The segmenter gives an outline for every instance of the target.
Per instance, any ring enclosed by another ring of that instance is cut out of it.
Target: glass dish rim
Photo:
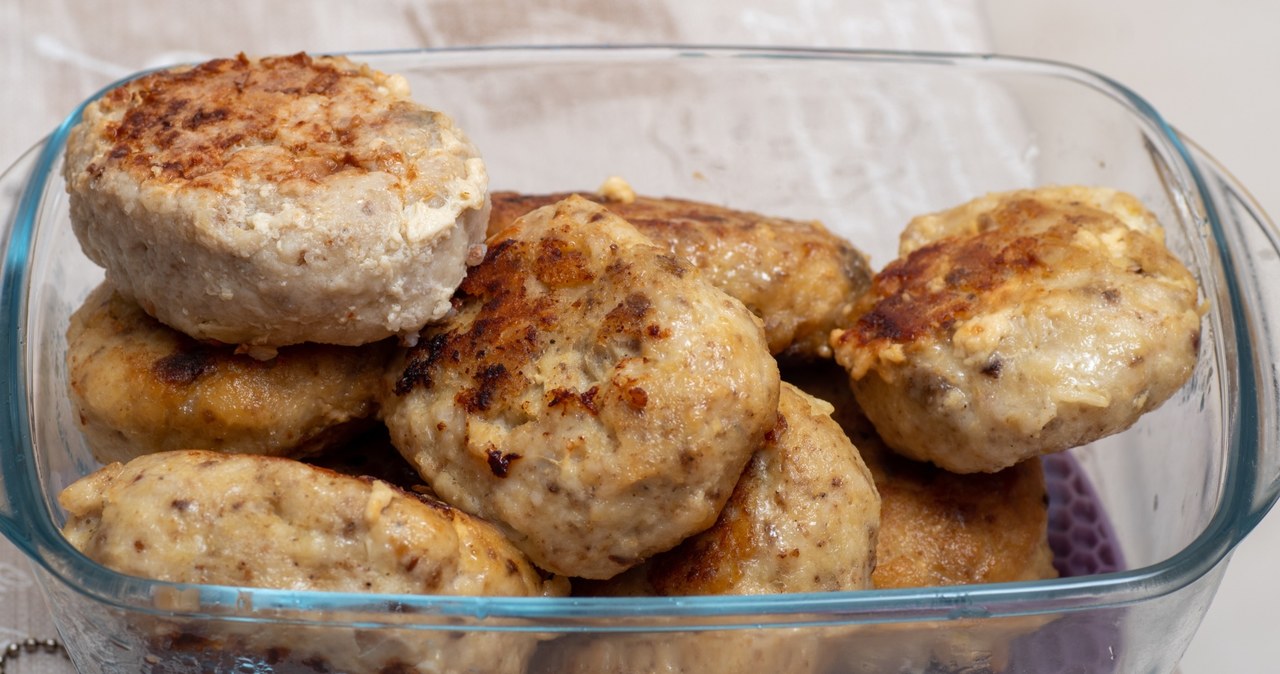
[[[43,143],[22,192],[5,245],[3,284],[0,288],[0,367],[11,404],[0,422],[0,439],[10,439],[14,446],[0,457],[3,491],[25,516],[9,521],[0,516],[0,530],[60,583],[98,602],[138,612],[237,620],[247,599],[254,611],[309,612],[385,613],[388,603],[423,611],[421,615],[526,620],[711,619],[753,617],[749,625],[723,624],[716,628],[758,627],[762,620],[779,626],[820,622],[859,623],[1012,616],[1116,606],[1172,593],[1196,581],[1224,560],[1253,525],[1251,497],[1261,472],[1248,453],[1259,442],[1258,429],[1244,422],[1258,417],[1258,391],[1250,364],[1255,362],[1235,271],[1212,193],[1208,190],[1199,165],[1178,134],[1147,101],[1123,85],[1091,70],[1056,62],[990,54],[848,49],[643,44],[499,46],[345,52],[355,58],[420,56],[424,58],[462,59],[499,55],[515,59],[532,54],[571,56],[580,63],[599,63],[602,55],[659,61],[699,58],[880,62],[1031,73],[1068,79],[1106,93],[1147,124],[1177,157],[1192,180],[1192,198],[1200,203],[1225,279],[1235,343],[1240,407],[1226,418],[1228,451],[1217,509],[1203,531],[1186,547],[1160,562],[1140,568],[1093,576],[966,586],[772,595],[618,598],[473,597],[304,591],[166,582],[123,575],[93,562],[73,548],[61,535],[43,502],[29,425],[27,362],[25,356],[30,251],[40,202],[69,130],[78,120],[85,106],[119,83],[108,86],[77,106]],[[202,610],[158,609],[150,601],[160,591],[184,592],[198,589]],[[540,625],[537,630],[596,630],[600,625]],[[469,625],[465,629],[530,629],[526,627]],[[306,622],[332,625],[332,621],[302,616]],[[698,629],[696,625],[674,624],[668,629]]]

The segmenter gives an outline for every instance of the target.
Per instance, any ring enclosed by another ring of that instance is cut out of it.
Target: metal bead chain
[[[15,660],[23,653],[34,653],[38,651],[48,654],[54,654],[61,653],[63,657],[67,658],[67,653],[61,644],[53,639],[38,640],[33,638],[28,638],[22,641],[10,643],[0,653],[0,674],[6,674],[6,664]]]

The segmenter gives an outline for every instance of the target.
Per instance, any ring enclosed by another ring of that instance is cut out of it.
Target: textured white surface
[[[691,3],[678,0],[539,0],[520,3],[495,0],[440,0],[427,4],[408,1],[287,3],[119,0],[10,0],[0,3],[0,108],[6,126],[0,137],[0,166],[7,166],[58,123],[79,101],[122,75],[145,67],[243,51],[255,52],[332,51],[468,44],[535,43],[686,42],[995,51],[1063,60],[1096,69],[1135,89],[1231,169],[1271,214],[1280,214],[1280,181],[1272,176],[1280,141],[1273,125],[1280,113],[1280,46],[1273,34],[1280,21],[1280,4],[1262,0],[1225,0],[1214,3],[1168,3],[1157,0],[1049,2],[1012,0],[747,0],[737,3]],[[1184,674],[1274,671],[1280,654],[1272,613],[1280,603],[1280,586],[1269,566],[1280,551],[1280,516],[1271,516],[1236,553],[1213,608],[1183,661]],[[0,640],[53,633],[43,604],[20,553],[0,538]],[[66,671],[30,666],[56,662],[32,659],[22,671]]]

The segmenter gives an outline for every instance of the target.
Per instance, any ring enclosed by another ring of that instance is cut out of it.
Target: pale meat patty
[[[358,346],[394,335],[409,336],[448,311],[450,295],[464,275],[467,263],[479,260],[488,212],[486,170],[474,146],[446,115],[411,101],[406,81],[338,57],[221,58],[193,67],[159,71],[123,84],[89,105],[69,136],[64,169],[73,228],[87,257],[104,268],[109,282],[159,320],[195,338],[259,347],[265,357],[273,347],[308,341]]]
[[[712,525],[748,460],[776,419],[779,379],[758,319],[736,300],[711,286],[685,261],[656,246],[618,216],[585,199],[572,197],[524,216],[490,239],[487,259],[471,271],[455,298],[457,313],[442,325],[429,327],[398,367],[394,393],[383,402],[384,416],[394,443],[445,501],[497,523],[539,566],[568,576],[608,578]]]
[[[565,579],[545,577],[493,527],[439,502],[407,494],[383,482],[345,476],[287,459],[198,451],[184,451],[147,455],[125,464],[113,463],[67,487],[58,498],[69,517],[63,532],[72,545],[95,561],[121,573],[172,582],[232,585],[282,589],[403,594],[514,596],[559,596],[568,592]],[[346,629],[330,632],[249,626],[249,645],[293,654],[305,663],[323,661],[344,671],[487,672],[520,672],[537,642],[523,635],[469,635],[459,640],[415,631],[415,641]]]
[[[788,220],[684,199],[639,197],[624,199],[588,193],[575,193],[606,206],[659,245],[696,266],[712,284],[737,299],[762,318],[771,351],[781,357],[808,359],[830,357],[829,334],[832,329],[849,325],[855,301],[870,288],[872,273],[866,256],[845,239],[833,234],[817,221]],[[492,234],[532,209],[564,199],[568,194],[527,195],[510,192],[495,192],[488,231]]]
[[[944,236],[891,263],[877,275],[852,327],[831,335],[837,360],[848,370],[857,399],[885,442],[900,454],[956,472],[994,472],[1035,456],[1078,446],[1122,430],[1165,401],[1189,378],[1198,357],[1202,309],[1193,277],[1164,245],[1162,231],[1148,214],[1132,228],[1134,200],[1111,195],[1098,201],[1112,210],[1102,210],[1073,190],[1055,189],[1018,191],[984,199],[985,208],[962,207],[928,217]]]
[[[880,500],[870,474],[858,451],[830,415],[833,407],[783,382],[777,423],[748,465],[714,526],[684,541],[681,545],[614,579],[575,588],[575,592],[605,595],[684,595],[759,594],[853,590],[870,588],[880,517]]]
[[[303,344],[282,348],[274,359],[265,362],[235,352],[234,347],[201,343],[153,319],[105,283],[94,290],[69,321],[66,356],[69,393],[87,444],[99,462],[126,461],[143,454],[182,449],[206,449],[226,452],[299,457],[319,451],[343,441],[373,424],[386,369],[395,346],[394,339],[357,347]]]
[[[556,596],[568,590],[563,579],[547,579],[491,525],[437,501],[406,493],[382,481],[346,476],[289,459],[190,450],[142,456],[125,464],[113,463],[71,485],[58,498],[69,517],[63,534],[79,550],[101,564],[123,573],[166,581],[323,591],[502,596]]]
[[[880,523],[875,551],[876,565],[871,577],[873,586],[882,589],[1022,581],[1057,577],[1048,537],[1048,496],[1040,459],[1034,458],[996,473],[956,474],[898,456],[885,445],[858,406],[843,371],[834,365],[787,369],[785,379],[833,406],[832,416],[859,451],[873,477],[880,499]]]

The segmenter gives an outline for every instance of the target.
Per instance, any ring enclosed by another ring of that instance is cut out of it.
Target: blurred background
[[[990,52],[1060,60],[1099,71],[1142,94],[1174,125],[1212,153],[1253,192],[1267,213],[1280,215],[1280,181],[1273,166],[1280,156],[1280,43],[1273,34],[1280,21],[1280,4],[1267,0],[1222,0],[1213,3],[1089,0],[1062,2],[1016,0],[754,0],[692,3],[679,0],[465,0],[350,2],[327,0],[308,2],[104,0],[1,0],[0,9],[0,166],[7,166],[52,129],[77,103],[115,80],[143,68],[245,52],[256,54],[504,44],[686,43],[909,49]],[[1272,614],[1280,604],[1280,583],[1270,566],[1280,554],[1280,515],[1267,518],[1235,555],[1213,607],[1183,660],[1183,674],[1274,671],[1280,655]],[[51,636],[52,627],[24,559],[0,538],[0,643],[30,635]],[[9,671],[64,671],[56,661],[30,659]]]

